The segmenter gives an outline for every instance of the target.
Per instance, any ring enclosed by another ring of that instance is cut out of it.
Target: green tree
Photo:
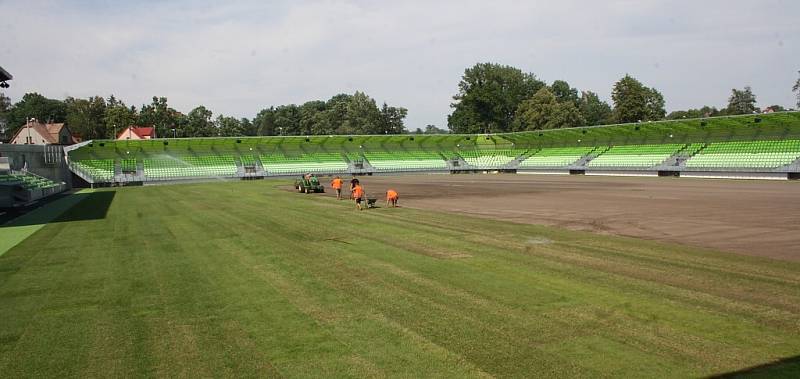
[[[572,101],[568,101],[559,102],[557,98],[548,87],[541,89],[529,99],[521,103],[517,110],[516,117],[513,129],[521,131],[526,130],[554,129],[558,128],[579,126],[585,124],[585,120]]]
[[[572,88],[566,81],[560,80],[556,80],[550,87],[555,97],[558,102],[571,102],[577,107],[579,104],[578,90],[576,88]]]
[[[215,126],[220,136],[230,137],[234,137],[241,136],[245,135],[245,129],[240,120],[233,117],[227,117],[219,114],[215,121]]]
[[[416,128],[423,134],[448,134],[449,130],[444,129],[436,127],[435,125],[429,124],[425,127],[424,131],[419,128]]]
[[[0,92],[0,114],[4,114],[9,111],[10,111],[12,104],[10,98],[5,95],[4,93]]]
[[[664,119],[666,114],[665,107],[665,101],[662,94],[654,88],[647,88],[646,109],[646,119],[649,121],[655,121]]]
[[[261,110],[253,119],[252,123],[257,135],[265,136],[276,135],[277,129],[275,125],[275,111],[274,107],[270,107]]]
[[[186,124],[182,129],[182,135],[186,137],[209,137],[219,135],[212,119],[213,115],[212,111],[209,110],[203,106],[198,106],[188,113],[187,116]]]
[[[352,132],[345,129],[345,125],[347,118],[348,108],[353,96],[348,94],[337,94],[326,102],[326,110],[327,108],[325,119],[327,124],[325,126],[326,130],[330,130],[330,133],[322,133],[325,134],[347,134]]]
[[[257,135],[257,130],[254,125],[252,121],[247,118],[241,118],[240,121],[241,127],[245,136],[253,136]]]
[[[330,133],[325,133],[330,130],[330,129],[325,118],[326,102],[320,100],[310,101],[305,103],[298,108],[299,125],[298,127],[300,132],[307,135],[324,134],[332,134]]]
[[[712,117],[721,115],[721,111],[715,107],[707,106],[703,106],[702,108],[696,109],[681,110],[670,112],[665,118],[671,120],[682,119]]]
[[[125,128],[136,124],[138,114],[136,109],[134,106],[128,107],[121,101],[111,95],[106,101],[106,109],[104,117],[105,131],[106,138],[116,138],[118,133]]]
[[[107,109],[105,99],[99,96],[95,96],[87,99],[81,99],[69,97],[64,101],[67,109],[66,120],[67,125],[73,133],[77,133],[84,139],[102,139],[108,137],[105,121],[105,117]]]
[[[733,89],[729,101],[727,108],[727,114],[733,115],[742,114],[751,114],[757,111],[756,102],[756,97],[753,93],[750,86],[745,86],[743,90]]]
[[[524,72],[514,67],[490,63],[480,63],[470,68],[466,69],[458,86],[460,91],[452,98],[456,101],[450,105],[454,109],[452,114],[448,116],[448,127],[455,133],[504,132],[512,129],[512,125],[517,109],[521,103],[532,96],[545,85],[532,74]]]
[[[793,93],[794,92],[797,92],[796,96],[797,98],[797,106],[799,110],[800,108],[800,78],[798,78],[792,88]],[[798,71],[798,74],[800,74],[800,71]]]
[[[292,104],[288,105],[282,105],[275,108],[274,125],[277,131],[278,135],[300,135],[302,131],[300,129],[300,122],[299,111],[297,105]]]
[[[380,117],[380,112],[374,100],[365,94],[357,91],[350,100],[347,106],[347,115],[342,129],[348,131],[344,134],[373,134],[384,133],[379,129]]]
[[[159,136],[171,135],[171,129],[177,127],[181,124],[181,120],[182,115],[174,109],[168,106],[168,102],[166,97],[161,97],[153,96],[151,104],[141,106],[137,124],[143,126],[154,126],[156,129],[156,134]]]
[[[622,123],[644,121],[653,121],[662,119],[665,113],[663,96],[656,90],[645,86],[640,82],[627,74],[615,84],[612,93],[612,98],[614,105],[614,110],[613,112],[615,121]]]
[[[612,123],[612,110],[609,104],[604,101],[600,100],[599,96],[595,93],[590,91],[583,91],[578,102],[578,108],[587,125],[600,125]]]
[[[381,131],[389,134],[400,134],[405,132],[404,119],[407,114],[407,109],[400,107],[395,107],[389,106],[384,102],[380,110],[379,134]]]
[[[34,118],[42,122],[51,122],[56,123],[65,122],[67,110],[66,104],[62,101],[54,99],[49,99],[37,93],[26,93],[21,100],[13,105],[6,115],[6,119],[9,130],[7,134],[12,136],[20,127],[24,126],[29,118]]]
[[[0,92],[0,141],[4,141],[10,137],[6,132],[8,127],[7,118],[8,114],[11,109],[12,105],[10,98],[5,95],[4,93]]]

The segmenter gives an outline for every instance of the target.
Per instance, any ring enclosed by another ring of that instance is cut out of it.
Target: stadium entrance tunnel
[[[791,172],[793,173],[788,173],[788,179],[793,180],[800,180],[800,172]]]
[[[680,177],[680,172],[678,171],[658,171],[658,176],[661,177]]]

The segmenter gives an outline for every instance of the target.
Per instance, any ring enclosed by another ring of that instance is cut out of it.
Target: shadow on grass
[[[800,378],[800,355],[782,359],[762,365],[751,367],[732,372],[715,375],[708,377],[711,379],[747,378]]]
[[[103,191],[101,192],[75,193],[53,196],[44,201],[25,208],[9,210],[0,217],[0,228],[14,226],[12,227],[51,223],[93,220],[104,219],[115,195],[115,191]],[[73,206],[55,218],[50,209],[55,208],[57,203],[62,200],[72,202]]]

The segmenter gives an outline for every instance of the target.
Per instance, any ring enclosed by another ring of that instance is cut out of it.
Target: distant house
[[[151,139],[156,138],[156,133],[154,127],[129,126],[121,131],[116,138],[118,140],[132,140]]]
[[[10,140],[8,144],[47,145],[70,145],[77,142],[69,129],[64,123],[51,123],[45,124],[34,120],[21,127]]]

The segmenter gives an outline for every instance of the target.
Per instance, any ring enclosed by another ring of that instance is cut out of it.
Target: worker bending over
[[[357,178],[353,177],[350,182],[350,199],[354,199],[353,192],[355,186],[359,184],[359,180]]]
[[[337,196],[337,200],[341,200],[341,193],[343,181],[342,180],[339,176],[336,176],[331,182],[331,186],[335,191]]]
[[[361,203],[363,199],[364,195],[364,190],[362,186],[358,183],[356,183],[353,188],[351,193],[356,205],[356,207],[359,211],[363,209]]]
[[[387,192],[387,207],[391,205],[391,207],[396,207],[399,197],[398,193],[394,190],[390,188]]]

